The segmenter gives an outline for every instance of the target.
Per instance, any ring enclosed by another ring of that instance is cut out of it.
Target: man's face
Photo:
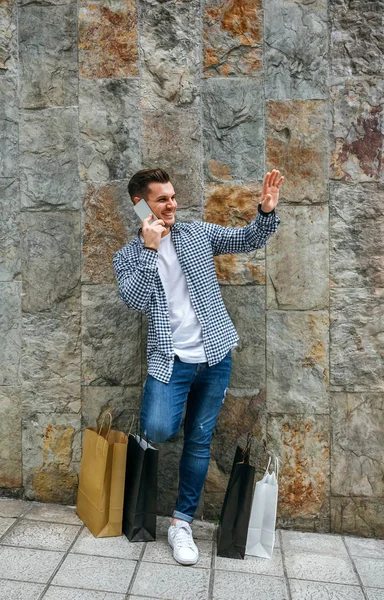
[[[173,186],[170,182],[165,183],[153,182],[148,185],[146,195],[145,193],[145,198],[154,215],[159,219],[163,220],[166,226],[171,227],[175,222],[175,217],[177,205],[175,197],[175,192]]]

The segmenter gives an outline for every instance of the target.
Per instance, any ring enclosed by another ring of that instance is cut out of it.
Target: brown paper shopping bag
[[[122,432],[111,429],[111,423],[107,430],[92,428],[87,428],[84,433],[82,454],[77,501],[76,510],[77,514],[95,537],[109,537],[122,535],[122,519],[125,479],[128,436]],[[112,416],[107,413],[112,421]]]

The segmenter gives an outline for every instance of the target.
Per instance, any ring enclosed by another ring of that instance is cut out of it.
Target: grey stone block
[[[182,566],[176,566],[164,564],[148,563],[142,562],[132,588],[132,594],[136,595],[153,596],[160,599],[175,600],[207,600],[208,596],[209,576],[209,569],[186,569]]]
[[[156,542],[147,544],[142,560],[151,563],[171,564],[175,565],[176,563],[173,557],[173,552],[166,538],[157,537]],[[211,565],[212,544],[212,540],[195,540],[199,551],[199,560],[192,568],[199,568],[210,569]]]
[[[290,578],[311,580],[334,583],[360,585],[349,557],[333,556],[306,552],[296,553],[285,554],[285,563],[288,577]]]
[[[289,597],[285,582],[283,578],[247,573],[237,573],[229,571],[216,571],[214,581],[213,596],[214,600],[226,600],[229,598],[236,598],[236,600],[254,600],[256,596],[260,600],[288,600]]]
[[[8,75],[17,75],[17,3],[12,0],[3,1],[0,9],[0,75],[2,78],[2,84]]]
[[[333,184],[330,191],[330,237],[331,241],[330,254],[330,275],[333,286],[354,288],[365,287],[384,287],[384,193],[374,185],[366,184],[357,185]]]
[[[349,77],[335,78],[330,88],[331,106],[331,125],[330,146],[331,152],[329,178],[351,182],[370,182],[379,181],[382,174],[383,126],[384,81],[374,77]]]
[[[228,572],[245,573],[251,573],[259,575],[264,575],[284,578],[284,574],[281,551],[275,548],[271,559],[266,559],[248,555],[245,555],[244,560],[236,560],[215,556],[215,569]]]
[[[267,307],[283,310],[319,310],[328,308],[329,300],[329,239],[328,228],[329,218],[327,206],[289,206],[283,205],[278,208],[278,213],[281,220],[278,230],[268,243],[266,251],[268,267],[267,284]]]
[[[107,538],[95,538],[91,532],[86,528],[84,528],[71,550],[71,553],[80,554],[85,554],[93,556],[115,557],[116,558],[138,560],[144,543],[130,543],[125,535]]]
[[[269,311],[267,315],[267,407],[270,412],[305,413],[328,414],[328,351],[329,321],[328,314],[322,311],[313,312],[301,311]]]
[[[21,216],[21,229],[22,237],[21,256],[21,269],[23,284],[22,309],[24,313],[35,313],[41,311],[48,311],[67,299],[80,298],[80,260],[79,253],[81,241],[80,236],[80,213],[67,212],[39,213],[24,212]]]
[[[63,563],[52,581],[52,585],[68,587],[72,587],[74,582],[76,582],[76,586],[81,589],[89,589],[122,593],[126,593],[136,565],[135,561],[116,558],[93,556],[69,554]]]
[[[19,184],[17,180],[3,178],[5,179],[0,179],[0,208],[2,217],[0,223],[0,281],[11,281],[20,276],[20,238],[19,221],[20,203]]]
[[[142,391],[141,386],[131,387],[107,386],[83,386],[82,391],[83,398],[82,403],[82,422],[84,427],[95,427],[97,422],[100,427],[103,416],[109,411],[113,417],[112,428],[128,433],[131,428],[134,433],[138,425],[139,413],[141,405]],[[131,420],[135,417],[134,421]]]
[[[238,388],[250,388],[265,387],[265,289],[261,286],[222,286],[221,291],[226,307],[238,333],[240,339],[238,347],[232,351],[233,369],[231,377],[231,387]]]
[[[332,410],[332,454],[331,458],[332,476],[331,490],[333,495],[350,496],[380,497],[384,496],[384,466],[382,461],[384,442],[384,394],[360,393],[356,394],[336,392],[331,394]]]
[[[82,278],[83,283],[97,283],[108,284],[116,281],[112,263],[114,254],[137,235],[140,226],[140,222],[133,209],[133,205],[127,191],[128,181],[115,181],[105,184],[83,183],[82,188],[83,203]]]
[[[64,524],[35,521],[30,521],[22,518],[13,528],[9,533],[4,536],[1,543],[7,545],[18,547],[48,550],[67,551],[80,530],[80,526]]]
[[[382,559],[354,557],[354,562],[359,575],[363,584],[363,586],[380,588],[384,589],[384,574],[383,563]]]
[[[25,496],[30,499],[34,499],[44,502],[59,502],[73,505],[76,501],[76,496],[78,480],[77,465],[81,458],[80,435],[81,422],[80,415],[62,414],[47,414],[35,413],[24,417],[22,424],[23,428],[22,434],[24,454],[23,471]]]
[[[142,107],[146,109],[161,109],[172,105],[186,107],[193,106],[199,101],[200,52],[200,2],[196,0],[173,0],[165,3],[160,0],[141,0],[139,4],[141,23],[140,45],[142,54],[142,66],[143,70],[141,100]]]
[[[0,91],[0,177],[12,177],[17,175],[19,155],[18,144],[19,135],[18,128],[19,117],[17,91],[17,82],[16,78],[6,77],[2,77]],[[0,61],[1,59],[1,45],[0,47]]]
[[[364,600],[364,595],[361,588],[345,585],[326,583],[320,583],[308,581],[303,581],[295,579],[291,579],[289,582],[291,592],[292,600],[319,600],[325,598],[328,600]]]
[[[322,1],[308,3],[304,2],[298,4],[291,1],[279,0],[272,0],[265,5],[265,40],[266,44],[265,57],[265,74],[266,96],[270,99],[319,99],[327,97],[327,55],[328,49],[327,20],[327,7],[326,2]]]
[[[331,526],[333,532],[354,535],[358,535],[375,538],[375,537],[384,538],[384,506],[381,498],[360,498],[352,497],[348,498],[338,497],[331,497]]]
[[[99,286],[83,286],[82,293],[83,322],[82,353],[82,368],[83,380],[86,385],[108,385],[140,385],[141,381],[140,337],[141,315],[133,310],[129,310],[120,299],[117,286],[107,285]]]
[[[21,399],[20,388],[9,386],[0,386],[0,487],[9,488],[20,487],[22,482],[22,457],[21,434]],[[1,513],[1,504],[0,506],[0,515]]]
[[[257,77],[250,79],[220,79],[212,78],[204,82],[204,124],[203,129],[205,157],[205,171],[208,179],[216,181],[223,179],[258,180],[263,178],[264,146],[262,92],[262,83]]]
[[[75,507],[66,506],[57,504],[41,503],[33,503],[31,510],[24,517],[29,520],[45,521],[49,522],[66,524],[71,525],[81,525],[81,521],[77,516],[75,512]]]
[[[342,538],[334,535],[288,531],[281,531],[282,539],[282,547],[286,556],[298,552],[306,552],[329,555],[330,556],[338,556],[347,557],[348,555],[344,544]]]
[[[138,82],[134,79],[106,79],[90,80],[80,79],[79,122],[81,143],[80,150],[80,160],[81,176],[82,180],[101,181],[130,178],[140,167],[139,130],[138,126],[139,112]]]
[[[182,208],[200,207],[202,197],[202,176],[201,167],[202,157],[200,123],[200,116],[198,112],[173,109],[160,112],[156,111],[144,111],[143,116],[143,138],[142,142],[143,166],[149,168],[161,167],[166,170],[174,187],[178,206]]]
[[[28,381],[24,381],[21,392],[22,400],[22,411],[23,415],[34,413],[73,413],[78,414],[81,410],[81,398],[80,375],[79,362],[74,360],[73,367],[76,361],[77,376],[70,380],[71,373],[67,373],[64,378],[57,377],[52,372],[52,377],[45,380],[37,380],[33,377]],[[40,359],[44,363],[43,355],[39,355],[25,360],[31,364],[33,360],[36,370]],[[66,350],[62,346],[63,356]],[[70,350],[68,356],[72,355]]]
[[[353,557],[384,558],[384,540],[379,540],[362,538],[354,537],[345,537],[345,541],[348,548],[350,552]]]
[[[43,584],[30,583],[13,581],[4,579],[5,580],[0,580],[0,586],[2,595],[4,599],[11,600],[22,600],[28,598],[28,600],[38,600],[40,596],[44,589],[45,585]]]
[[[47,583],[61,561],[65,554],[62,552],[0,546],[0,578],[4,578],[23,582]]]
[[[20,159],[21,181],[21,205],[23,209],[46,210],[71,210],[80,208],[80,195],[78,169],[78,112],[76,108],[70,107],[31,111],[22,111],[20,119]]]
[[[22,371],[24,383],[48,383],[52,389],[56,389],[59,400],[58,404],[60,408],[60,393],[59,384],[63,385],[63,397],[80,384],[80,350],[79,346],[80,324],[80,315],[74,302],[70,300],[61,306],[61,314],[45,312],[33,314],[25,313],[22,321],[23,331]]]
[[[375,75],[382,76],[382,56],[384,52],[384,37],[381,24],[383,5],[380,0],[366,2],[358,0],[351,5],[347,0],[339,0],[330,4],[331,35],[331,74],[345,76]]]
[[[20,66],[20,105],[24,108],[41,108],[55,106],[65,106],[77,104],[77,15],[75,4],[60,4],[54,6],[30,5],[21,5],[19,12],[19,44]]]
[[[45,600],[125,600],[125,594],[120,594],[104,592],[82,590],[78,588],[67,588],[56,586],[50,586],[44,596]]]
[[[21,353],[21,329],[20,325],[21,317],[21,282],[2,282],[0,285],[0,304],[1,308],[0,325],[0,337],[1,341],[0,350],[0,385],[17,385],[19,382],[19,369]]]
[[[366,596],[368,600],[384,600],[384,590],[376,589],[365,588],[365,590]]]
[[[384,372],[383,345],[380,337],[382,329],[381,324],[384,312],[384,288],[332,288],[330,292],[331,303],[330,310],[330,333],[332,341],[330,355],[331,384],[338,386],[347,391],[384,391]]]

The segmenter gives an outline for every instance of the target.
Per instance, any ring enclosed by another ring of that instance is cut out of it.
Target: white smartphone
[[[133,206],[134,210],[140,219],[142,221],[147,218],[151,214],[153,214],[152,210],[151,210],[146,201],[142,198],[138,203]]]

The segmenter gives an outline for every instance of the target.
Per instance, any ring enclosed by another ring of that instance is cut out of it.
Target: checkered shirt
[[[223,303],[217,279],[213,255],[247,252],[264,247],[272,233],[276,231],[280,220],[274,211],[262,214],[259,209],[256,219],[246,226],[241,228],[224,227],[211,223],[198,221],[190,223],[176,222],[171,228],[171,234],[177,256],[186,278],[192,304],[202,328],[203,342],[209,366],[219,363],[239,340],[238,335]],[[130,308],[145,313],[148,319],[148,335],[147,350],[148,374],[167,384],[171,378],[175,354],[166,296],[157,268],[157,253],[144,248],[139,236],[114,254],[113,264],[120,291],[120,297]]]

